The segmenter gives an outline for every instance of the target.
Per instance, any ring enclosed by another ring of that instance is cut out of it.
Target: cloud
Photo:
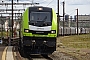
[[[90,5],[90,0],[66,0],[66,4],[71,5]]]

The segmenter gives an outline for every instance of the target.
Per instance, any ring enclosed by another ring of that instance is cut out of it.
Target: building
[[[86,27],[90,28],[90,15],[78,15],[78,21],[79,27]],[[77,23],[77,15],[75,15],[74,18]]]
[[[68,22],[70,18],[70,15],[65,15],[65,21]]]

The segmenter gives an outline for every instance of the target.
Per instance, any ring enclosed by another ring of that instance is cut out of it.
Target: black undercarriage
[[[30,54],[49,54],[53,53],[56,49],[56,38],[54,37],[50,38],[49,36],[49,38],[45,37],[28,37],[24,36],[22,40],[22,43],[19,44],[22,51],[23,49],[24,52],[28,52]]]

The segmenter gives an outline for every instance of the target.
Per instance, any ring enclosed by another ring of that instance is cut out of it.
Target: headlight
[[[38,10],[43,10],[43,8],[38,8]]]
[[[35,40],[32,40],[32,43],[35,43]]]
[[[25,30],[25,32],[29,32],[29,30]]]
[[[55,31],[51,31],[51,33],[55,33]]]
[[[45,43],[48,41],[43,41]]]

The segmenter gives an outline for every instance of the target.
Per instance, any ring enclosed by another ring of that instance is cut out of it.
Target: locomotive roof
[[[42,8],[44,12],[45,11],[52,11],[52,8],[48,7],[38,6],[32,6],[34,7],[29,7],[29,10],[32,11],[39,11],[39,8]]]

